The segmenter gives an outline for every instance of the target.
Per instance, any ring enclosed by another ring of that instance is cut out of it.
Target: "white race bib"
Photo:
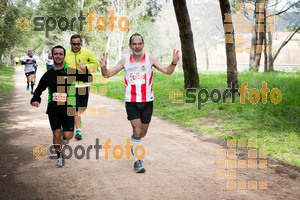
[[[145,84],[145,74],[137,74],[135,75],[130,75],[130,81],[131,85],[144,84]]]
[[[52,96],[52,101],[66,102],[67,100],[67,94],[65,93],[53,93]]]

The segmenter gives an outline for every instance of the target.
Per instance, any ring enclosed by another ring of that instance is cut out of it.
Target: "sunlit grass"
[[[0,99],[0,105],[2,105],[2,100],[9,95],[11,91],[14,86],[14,82],[13,81],[12,76],[15,70],[13,67],[7,67],[1,66],[0,69]]]

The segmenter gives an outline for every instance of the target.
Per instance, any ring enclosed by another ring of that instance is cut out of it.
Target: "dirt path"
[[[104,148],[99,151],[99,159],[95,158],[95,149],[90,150],[90,160],[84,159],[78,160],[74,156],[66,162],[65,168],[55,168],[56,160],[37,160],[31,152],[36,145],[44,145],[48,148],[52,141],[52,136],[46,113],[47,92],[43,93],[41,107],[37,109],[30,106],[29,103],[31,96],[26,90],[25,77],[21,69],[17,69],[14,79],[16,83],[11,101],[0,108],[1,119],[0,152],[0,183],[1,199],[240,199],[300,199],[300,186],[299,171],[290,167],[273,163],[265,169],[237,169],[237,178],[233,181],[267,181],[267,189],[243,189],[227,190],[227,179],[217,179],[217,149],[224,149],[225,145],[220,141],[212,137],[198,135],[168,122],[153,117],[147,136],[142,142],[146,149],[146,156],[144,160],[144,166],[147,170],[145,174],[137,174],[133,172],[133,157],[129,161],[125,159],[125,152],[122,160],[115,160],[109,150],[109,160],[104,160]],[[83,141],[71,140],[70,145],[74,151],[76,145],[82,145],[86,150],[90,144],[95,146],[97,137],[102,146],[108,138],[112,139],[112,147],[118,144],[124,147],[126,139],[132,135],[131,127],[126,118],[124,103],[96,95],[91,95],[88,107],[107,107],[107,115],[83,116]],[[246,158],[242,152],[239,156]]]

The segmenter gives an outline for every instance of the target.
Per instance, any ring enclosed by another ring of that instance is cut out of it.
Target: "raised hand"
[[[79,63],[77,63],[77,66],[81,69],[87,68],[86,67],[86,65],[82,62],[81,62],[79,58]]]
[[[100,63],[99,63],[101,68],[104,67],[106,68],[107,64],[108,53],[103,53],[103,57],[101,58]]]
[[[173,59],[172,63],[175,64],[177,64],[180,58],[179,51],[178,49],[177,52],[175,48],[173,51]]]

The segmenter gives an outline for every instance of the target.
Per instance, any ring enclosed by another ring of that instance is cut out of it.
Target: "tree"
[[[250,54],[250,70],[257,72],[259,70],[261,58],[262,47],[264,43],[265,34],[263,27],[260,25],[265,25],[264,20],[263,22],[264,18],[265,9],[264,8],[262,13],[261,10],[261,9],[257,7],[258,5],[258,0],[255,0],[254,3],[254,11],[253,15],[254,19],[254,24],[252,33],[251,46],[252,50]],[[258,9],[259,11],[256,10]]]
[[[224,34],[230,36],[232,36],[232,42],[226,42],[226,48],[227,64],[227,87],[232,88],[230,87],[237,88],[238,88],[237,66],[236,58],[235,45],[235,40],[233,27],[231,13],[230,5],[229,0],[219,0],[222,18],[223,25],[224,29]],[[231,32],[227,32],[227,28],[225,28],[225,25],[227,25],[231,28],[228,29],[233,31]],[[225,14],[230,18],[225,20]],[[226,41],[226,37],[225,36],[225,41]]]
[[[296,32],[292,32],[284,41],[279,47],[273,55],[271,51],[267,51],[267,46],[272,46],[273,41],[272,40],[272,32],[266,30],[267,23],[267,18],[281,15],[292,9],[298,8],[299,11],[300,1],[287,3],[280,11],[276,13],[276,7],[280,1],[275,0],[275,4],[267,6],[272,2],[269,0],[250,0],[255,4],[254,15],[254,29],[252,35],[251,45],[253,46],[252,53],[250,53],[250,70],[258,71],[260,65],[261,55],[262,49],[257,49],[264,45],[264,72],[269,72],[273,70],[274,61],[282,48],[291,40],[293,36],[297,31],[299,23],[298,25],[296,21],[296,23],[291,29]],[[264,9],[263,13],[256,10],[258,3],[264,3]],[[263,30],[257,30],[256,25],[259,24],[263,24]],[[274,7],[272,13],[274,14],[267,14],[268,10],[270,12],[271,9],[266,9],[269,7]],[[256,17],[260,15],[264,17]]]
[[[193,33],[191,27],[190,19],[185,0],[173,0],[173,3],[176,16],[177,22],[179,29],[180,40],[181,42],[182,57],[184,76],[184,87],[187,88],[198,88],[199,86],[199,78],[198,74],[197,65],[196,55],[194,47]]]
[[[268,60],[266,70],[269,71],[274,71],[274,62],[281,50],[292,38],[296,33],[300,31],[300,21],[298,20],[293,23],[296,23],[291,30],[292,31],[287,37],[281,44],[276,51],[275,51],[273,55],[272,52],[268,53]],[[300,3],[300,1],[296,1],[298,2],[288,4],[290,5],[285,9],[273,15],[280,15],[286,12],[292,8],[298,9],[297,10],[298,14],[299,13]],[[270,31],[268,34],[269,41],[268,44],[271,45],[272,45],[272,34]],[[274,9],[274,14],[276,10],[276,5],[278,1],[279,0],[276,0],[275,8]]]
[[[8,4],[8,2],[1,2],[0,7],[1,11],[0,20],[0,67],[2,63],[2,56],[6,57],[7,63],[6,61],[7,67],[10,63],[11,59],[11,51],[20,40],[22,33],[16,28],[15,21],[17,18],[18,9],[13,5]]]

